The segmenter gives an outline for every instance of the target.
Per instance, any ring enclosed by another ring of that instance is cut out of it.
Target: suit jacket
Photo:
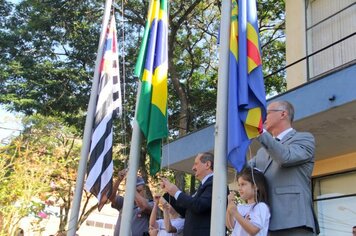
[[[319,231],[317,221],[314,214],[313,208],[311,188],[311,177],[314,165],[314,159],[315,141],[312,134],[299,132],[292,130],[285,135],[281,141],[276,141],[267,131],[257,138],[263,147],[258,150],[256,155],[250,162],[251,165],[263,171],[267,181],[268,186],[269,202],[271,210],[271,216],[269,229],[270,231],[299,227],[307,227],[311,229],[315,232]]]
[[[210,235],[210,223],[211,213],[212,197],[212,193],[213,175],[207,179],[205,183],[199,187],[197,191],[194,195],[190,196],[182,192],[178,197],[177,201],[172,197],[167,194],[164,195],[164,198],[171,204],[174,209],[184,217],[185,217],[185,221],[183,233],[184,236],[206,236]]]

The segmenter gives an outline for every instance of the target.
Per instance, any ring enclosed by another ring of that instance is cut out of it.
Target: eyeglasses
[[[136,190],[138,193],[142,193],[140,192],[144,191],[144,187],[139,188],[141,187],[137,187]]]
[[[269,114],[273,112],[275,112],[282,111],[282,112],[286,110],[278,109],[269,109],[268,111],[267,109],[267,114]]]

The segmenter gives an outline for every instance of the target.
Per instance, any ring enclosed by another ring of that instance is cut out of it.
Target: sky
[[[9,139],[10,138],[19,135],[22,128],[20,115],[15,113],[11,113],[6,111],[3,106],[0,106],[0,145],[2,145],[8,143]]]

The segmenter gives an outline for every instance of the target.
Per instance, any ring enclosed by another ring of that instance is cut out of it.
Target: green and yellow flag
[[[150,159],[150,174],[154,176],[160,169],[162,139],[168,136],[167,117],[167,85],[168,63],[168,27],[167,0],[151,0],[143,39],[138,59],[135,70],[135,75],[141,79],[141,90],[136,117],[140,128],[147,140],[147,148]]]

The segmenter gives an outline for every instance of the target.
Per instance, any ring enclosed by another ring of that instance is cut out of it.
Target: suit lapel
[[[267,152],[268,157],[267,156],[267,160],[268,158],[267,163],[266,167],[263,172],[265,175],[265,173],[271,164],[273,160],[272,159],[270,156],[270,154],[269,156]]]
[[[293,129],[293,130],[289,132],[284,136],[280,142],[283,143],[287,142],[289,140],[296,134],[296,130]]]
[[[205,184],[201,184],[201,182],[197,190],[192,196],[193,197],[197,196],[195,195],[200,195],[201,192],[205,187],[208,183],[212,182],[212,180],[213,176],[211,176],[203,183]]]
[[[195,197],[201,189],[202,188],[202,184],[200,183],[196,191],[192,196],[193,197]]]
[[[293,130],[289,132],[284,136],[280,142],[283,143],[285,143],[293,137],[296,133],[296,132],[293,128]],[[267,157],[268,155],[267,160],[268,158],[266,167],[263,172],[265,175],[265,173],[271,164],[273,160],[270,156],[268,152],[266,150],[266,153]]]

